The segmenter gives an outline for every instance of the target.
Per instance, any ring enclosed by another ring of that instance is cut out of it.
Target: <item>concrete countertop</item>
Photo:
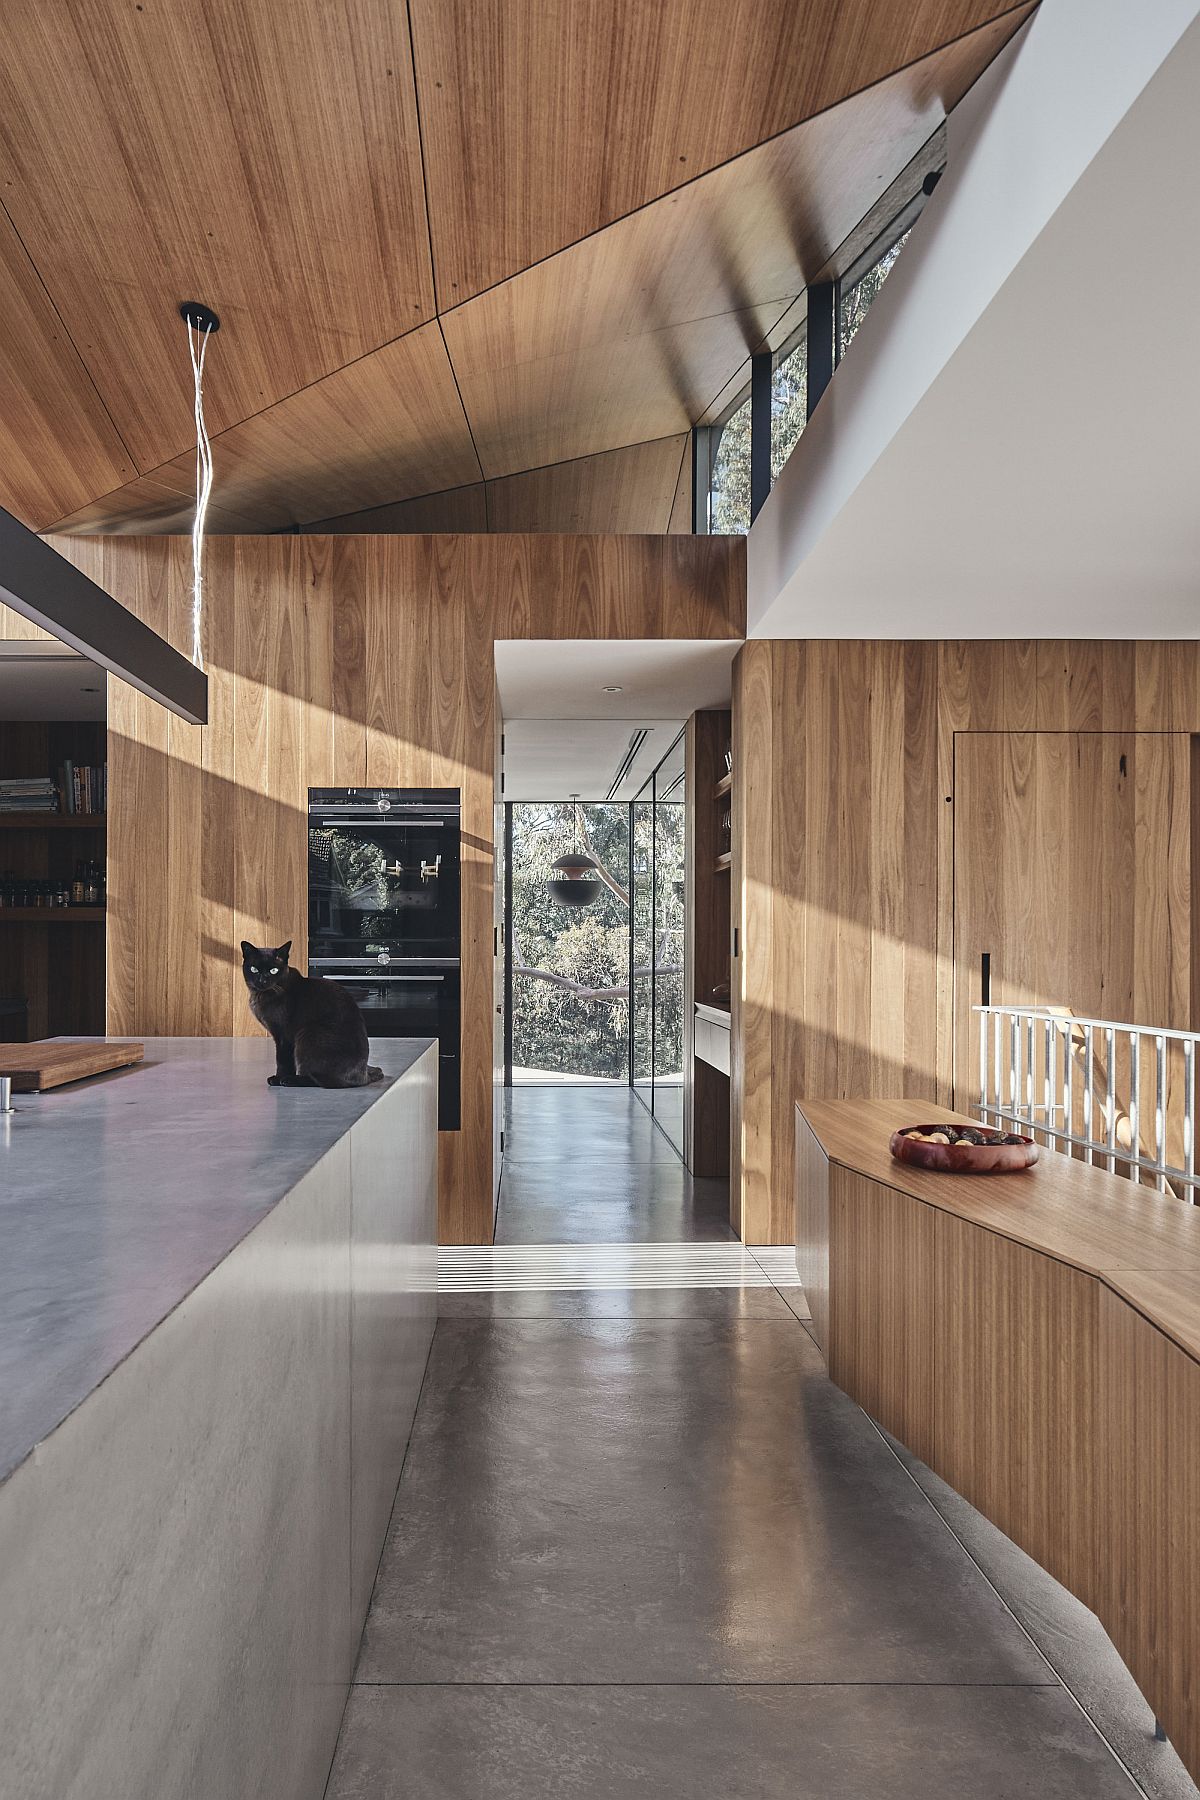
[[[388,1080],[353,1090],[281,1089],[265,1084],[275,1065],[273,1044],[257,1039],[146,1039],[144,1063],[41,1095],[14,1095],[14,1112],[0,1118],[0,1482],[7,1477],[222,1260],[436,1041],[432,1039],[376,1040],[370,1052]]]

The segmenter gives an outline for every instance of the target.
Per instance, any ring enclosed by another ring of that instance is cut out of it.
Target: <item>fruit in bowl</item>
[[[1039,1147],[1030,1138],[982,1126],[937,1123],[912,1125],[895,1131],[890,1140],[890,1152],[897,1160],[917,1167],[949,1173],[995,1173],[1020,1171],[1030,1167],[1039,1160]]]

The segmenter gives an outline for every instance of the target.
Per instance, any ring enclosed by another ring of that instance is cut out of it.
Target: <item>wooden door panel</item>
[[[970,1107],[978,1095],[979,1025],[970,1008],[979,1001],[981,954],[990,953],[992,1003],[1070,1008],[1074,1013],[1151,1026],[1185,1028],[1190,1024],[1190,738],[1184,733],[957,733],[954,755],[955,1104]]]

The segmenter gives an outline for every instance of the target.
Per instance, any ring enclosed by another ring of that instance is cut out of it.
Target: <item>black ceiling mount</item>
[[[194,301],[186,301],[179,306],[179,313],[189,325],[202,332],[213,333],[220,329],[220,318],[213,310],[202,303]]]

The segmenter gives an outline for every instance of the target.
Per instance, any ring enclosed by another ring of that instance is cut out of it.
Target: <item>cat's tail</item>
[[[380,1081],[385,1078],[383,1069],[375,1065],[368,1064],[366,1071],[367,1081],[370,1083]]]

